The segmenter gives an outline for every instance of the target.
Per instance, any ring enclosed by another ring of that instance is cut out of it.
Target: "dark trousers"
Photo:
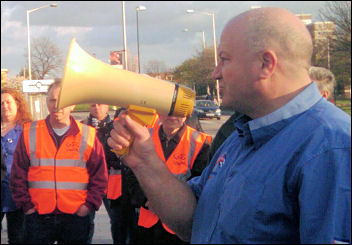
[[[89,231],[89,215],[82,217],[72,214],[52,214],[40,215],[36,212],[29,215],[25,215],[24,222],[25,226],[24,233],[24,242],[28,244],[54,244],[55,240],[59,244],[84,244],[87,242]]]
[[[169,233],[169,232],[164,229],[160,220],[155,225],[149,228],[145,228],[140,226],[138,226],[137,231],[137,237],[136,244],[190,244],[187,242],[185,242],[180,239],[177,235]]]
[[[128,205],[123,205],[123,199],[119,198],[121,199],[112,200],[111,211],[111,230],[114,244],[135,244],[135,235],[137,224],[137,218],[134,206]]]
[[[21,244],[23,243],[24,229],[24,214],[22,210],[16,210],[18,211],[6,212],[1,212],[1,222],[3,218],[6,214],[7,227],[8,239],[8,243],[11,244]]]
[[[87,244],[91,244],[92,243],[92,239],[94,234],[95,222],[94,224],[95,215],[96,211],[94,210],[89,212],[89,234]],[[116,219],[111,215],[110,202],[110,201],[105,195],[103,198],[103,203],[107,211],[109,217],[110,223],[112,223],[112,219]]]

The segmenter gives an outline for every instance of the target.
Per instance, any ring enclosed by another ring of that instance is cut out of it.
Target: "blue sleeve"
[[[187,183],[192,190],[197,200],[198,200],[202,192],[202,191],[207,179],[208,179],[210,174],[213,167],[212,163],[211,165],[210,163],[203,171],[201,175],[193,178],[188,181],[187,182]]]
[[[326,151],[316,156],[308,162],[305,163],[301,170],[299,184],[299,189],[298,198],[300,214],[300,238],[302,244],[314,243],[325,244],[342,242],[351,243],[351,148],[339,148]]]

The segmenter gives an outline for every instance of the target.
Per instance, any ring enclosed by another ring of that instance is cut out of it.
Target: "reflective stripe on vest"
[[[75,135],[69,135],[64,138],[58,150],[49,132],[45,120],[40,120],[35,122],[29,123],[24,125],[24,136],[27,153],[30,159],[30,165],[28,173],[28,184],[30,196],[35,208],[39,214],[45,214],[53,212],[56,207],[62,212],[71,214],[75,213],[80,206],[85,203],[87,195],[87,189],[89,178],[86,163],[90,156],[96,134],[95,129],[83,124],[76,122],[79,129],[79,133]]]
[[[193,166],[195,160],[204,143],[207,139],[208,135],[200,132],[188,126],[187,125],[181,137],[180,141],[166,162],[165,157],[163,151],[160,141],[159,134],[160,125],[157,125],[153,128],[149,129],[151,135],[158,155],[166,164],[171,173],[173,173],[178,179],[182,181],[186,181],[191,175],[191,170]],[[149,228],[158,222],[159,218],[158,216],[148,210],[141,207],[139,216],[138,225],[144,227]],[[164,224],[163,223],[164,228],[170,233],[176,234]]]
[[[120,197],[122,193],[122,183],[121,170],[111,169],[110,170],[108,181],[107,198],[110,199],[114,200]]]
[[[159,117],[158,113],[157,115],[156,113],[151,124],[146,127],[149,128],[153,128],[157,125],[155,124],[160,124]]]

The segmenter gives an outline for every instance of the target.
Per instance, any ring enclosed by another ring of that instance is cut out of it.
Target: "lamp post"
[[[186,13],[191,13],[189,14],[196,13],[197,13],[210,16],[212,17],[212,21],[213,35],[214,55],[214,59],[215,67],[217,67],[217,50],[216,43],[215,26],[215,17],[213,12],[206,12],[196,11],[192,9],[188,9],[187,11],[186,9]],[[218,103],[220,103],[219,88],[219,82],[220,81],[216,80],[216,84],[217,98]]]
[[[137,34],[137,44],[138,60],[138,71],[140,74],[140,59],[139,42],[139,28],[138,13],[139,11],[143,11],[146,10],[146,7],[141,5],[136,7],[136,18]]]
[[[202,33],[203,48],[203,51],[206,47],[205,42],[205,32],[203,31],[201,31]],[[182,31],[187,32],[191,31],[187,28],[186,28]]]
[[[125,15],[125,1],[123,1],[121,2],[122,6],[122,14],[123,30],[123,38],[124,54],[124,69],[127,70],[128,70],[127,55],[127,47],[126,32]]]
[[[40,7],[29,10],[27,10],[27,30],[28,52],[28,66],[29,80],[31,80],[31,60],[30,43],[30,37],[29,20],[29,13],[33,12],[40,9],[47,7],[57,7],[57,4],[48,4],[50,5],[45,5]]]

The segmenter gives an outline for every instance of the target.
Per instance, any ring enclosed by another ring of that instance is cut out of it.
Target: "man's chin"
[[[222,100],[221,104],[222,108],[227,109],[233,110],[233,104],[231,103],[232,102],[225,99],[223,97]]]
[[[60,121],[62,119],[62,115],[59,113],[54,113],[53,115],[52,113],[52,118],[56,121]]]

